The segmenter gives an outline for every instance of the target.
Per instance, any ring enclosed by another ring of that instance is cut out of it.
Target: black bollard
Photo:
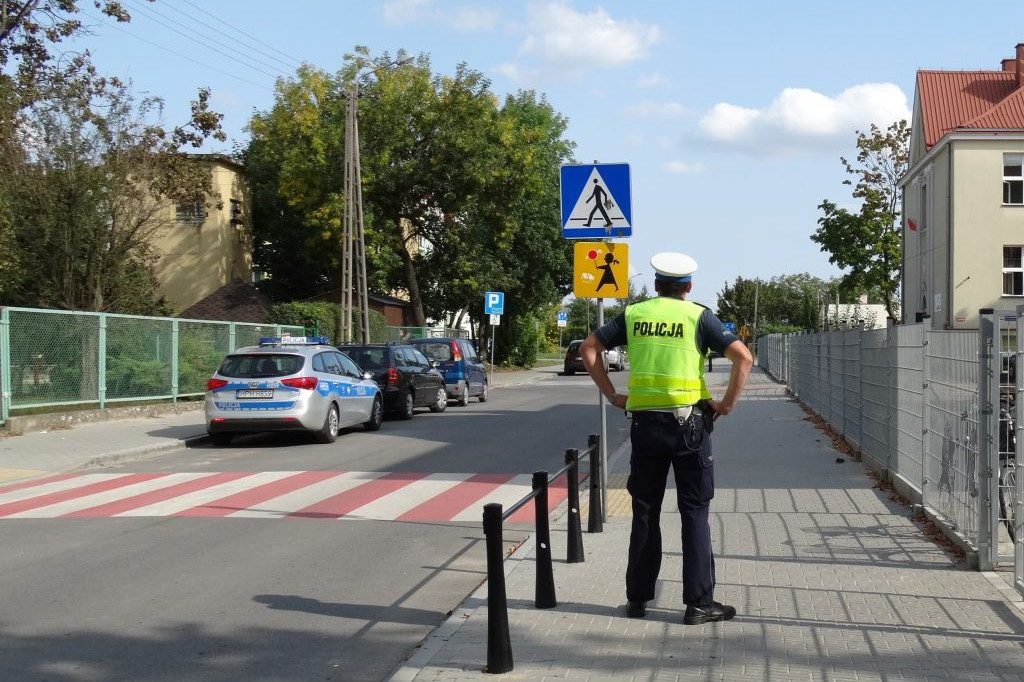
[[[579,507],[580,502],[579,495],[579,449],[567,449],[565,455],[565,464],[569,466],[567,473],[568,497],[567,555],[566,563],[579,563],[585,561]]]
[[[590,484],[588,526],[588,533],[594,533],[603,532],[603,521],[604,517],[601,490],[601,482],[600,437],[596,434],[591,434],[588,438],[588,446],[590,466]]]
[[[545,470],[533,473],[532,487],[536,494],[534,499],[535,503],[536,529],[536,574],[535,607],[540,609],[557,607],[554,584],[550,542],[548,502],[548,474]]]
[[[513,662],[508,621],[505,581],[502,529],[502,505],[495,503],[484,504],[483,525],[486,541],[487,572],[488,588],[488,635],[486,672],[497,674],[508,672],[513,669]]]

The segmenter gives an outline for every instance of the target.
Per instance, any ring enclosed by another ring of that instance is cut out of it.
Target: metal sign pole
[[[601,429],[601,441],[600,446],[601,476],[602,512],[602,520],[607,523],[607,510],[608,506],[607,495],[608,468],[607,445],[607,421],[604,394],[598,389]],[[597,298],[597,327],[603,326],[604,321],[603,298]],[[600,360],[603,364],[605,360],[603,355]]]
[[[493,384],[493,379],[494,359],[496,340],[496,333],[495,326],[493,323],[493,315],[492,318],[491,332],[490,343],[490,349],[491,353],[490,366],[490,377],[488,381],[489,384]]]

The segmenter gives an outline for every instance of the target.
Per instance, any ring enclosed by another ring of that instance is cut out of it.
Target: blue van
[[[486,370],[471,342],[466,339],[446,337],[412,339],[408,342],[422,352],[428,359],[437,363],[437,367],[444,376],[448,397],[457,400],[459,405],[464,406],[468,403],[470,397],[477,397],[480,402],[486,402],[488,395],[488,386]]]

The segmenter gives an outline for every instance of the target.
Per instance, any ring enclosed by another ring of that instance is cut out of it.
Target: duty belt
[[[687,420],[691,415],[700,416],[704,414],[699,405],[694,404],[670,409],[650,410],[643,410],[642,413],[660,413],[671,414],[680,420]]]

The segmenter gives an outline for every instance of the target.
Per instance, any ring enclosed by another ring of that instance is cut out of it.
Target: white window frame
[[[1024,297],[1024,246],[1020,245],[1003,245],[1002,273],[1002,295],[1005,297]],[[1009,249],[1016,249],[1019,263],[1018,267],[1007,267],[1006,262]],[[1018,291],[1007,291],[1007,275],[1013,275],[1013,284],[1010,288]]]
[[[1003,205],[1010,206],[1024,206],[1024,154],[1003,154]],[[1010,166],[1014,166],[1020,169],[1020,173],[1013,175],[1008,175],[1006,169]]]

